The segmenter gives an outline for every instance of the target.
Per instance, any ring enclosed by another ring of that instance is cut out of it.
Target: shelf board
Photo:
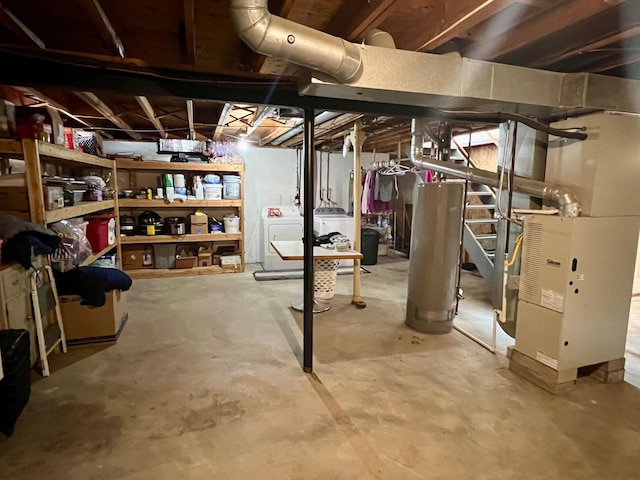
[[[120,237],[121,244],[141,244],[164,243],[184,243],[189,242],[193,243],[198,242],[221,241],[229,241],[242,240],[242,233],[233,233],[231,234],[223,233],[217,234],[205,234],[169,235],[160,235],[148,236],[142,235]]]
[[[242,207],[242,200],[184,200],[186,201],[177,200],[171,203],[165,200],[128,199],[119,199],[118,203],[120,208],[200,208],[207,207],[211,208],[222,207]]]
[[[97,212],[114,208],[115,203],[114,200],[104,200],[106,201],[92,202],[81,202],[72,206],[60,209],[48,211],[45,212],[46,223],[48,224],[63,220],[82,216]]]
[[[132,279],[142,279],[165,278],[176,277],[193,276],[217,274],[239,273],[242,270],[224,269],[219,266],[213,266],[209,267],[199,267],[188,269],[147,269],[125,270],[125,271]]]
[[[194,171],[217,172],[244,172],[244,165],[240,164],[224,164],[202,163],[176,162],[142,161],[127,159],[117,159],[116,164],[118,169],[144,170],[167,171]]]
[[[7,139],[0,139],[0,153],[5,154],[16,154],[22,156],[23,151],[21,142],[17,140]]]
[[[88,266],[110,251],[116,248],[116,244],[114,244],[109,246],[97,253],[93,254],[85,259],[79,266]]]
[[[114,161],[77,151],[68,149],[62,146],[46,142],[37,141],[39,154],[42,160],[47,161],[52,160],[72,162],[82,164],[112,169],[114,165]]]

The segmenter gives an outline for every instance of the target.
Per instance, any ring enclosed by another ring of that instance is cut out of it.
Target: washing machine
[[[261,214],[262,226],[261,255],[264,271],[303,270],[303,261],[282,260],[278,254],[269,243],[275,240],[293,240],[302,242],[303,234],[303,219],[298,208],[294,206],[264,206]],[[280,216],[270,216],[269,213],[279,209]]]
[[[354,224],[354,220],[353,216],[349,216],[343,208],[337,207],[319,207],[314,210],[314,235],[318,236],[327,234],[333,232],[339,232],[348,237],[352,245],[355,239]],[[353,260],[340,260],[340,267],[353,267]]]

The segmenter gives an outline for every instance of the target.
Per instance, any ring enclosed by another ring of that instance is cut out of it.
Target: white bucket
[[[224,217],[223,219],[224,225],[224,229],[225,233],[239,233],[240,219],[239,217],[235,216],[233,217]]]
[[[240,177],[236,175],[223,175],[224,193],[224,199],[240,199]]]
[[[205,200],[222,200],[222,192],[223,188],[221,184],[204,184],[204,194]]]

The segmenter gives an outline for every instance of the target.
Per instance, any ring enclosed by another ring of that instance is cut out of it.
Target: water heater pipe
[[[465,179],[471,182],[483,184],[496,188],[500,185],[498,174],[488,171],[461,166],[448,162],[441,162],[424,155],[423,150],[425,132],[424,119],[413,119],[412,123],[411,152],[411,160],[416,167],[431,170],[455,177]],[[514,191],[550,201],[559,209],[561,216],[576,217],[580,215],[581,206],[575,193],[566,187],[550,184],[519,176],[515,176],[513,186]]]
[[[270,56],[325,73],[342,83],[348,83],[356,80],[361,73],[362,63],[360,47],[345,40],[272,14],[268,10],[268,0],[231,0],[230,12],[236,31],[240,37],[254,52]]]

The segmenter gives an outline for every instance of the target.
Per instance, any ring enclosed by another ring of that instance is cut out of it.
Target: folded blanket
[[[117,269],[94,267],[78,267],[66,272],[54,272],[57,286],[58,295],[77,295],[82,296],[82,305],[103,306],[106,301],[106,292],[114,290],[120,290],[125,291],[129,290],[133,282],[131,278],[125,273]]]

